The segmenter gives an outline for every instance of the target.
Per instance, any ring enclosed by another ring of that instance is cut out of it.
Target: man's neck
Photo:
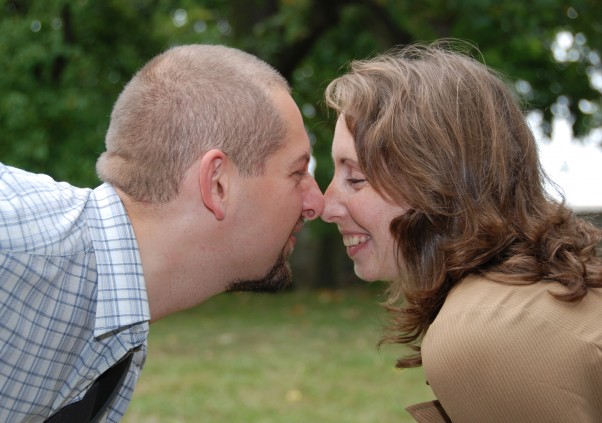
[[[227,255],[220,248],[216,238],[204,228],[200,212],[181,211],[182,207],[176,202],[158,206],[151,206],[133,201],[126,195],[118,191],[130,218],[137,241],[142,263],[152,322],[156,321],[170,314],[198,305],[207,299],[224,291],[226,285],[230,280],[227,270]]]

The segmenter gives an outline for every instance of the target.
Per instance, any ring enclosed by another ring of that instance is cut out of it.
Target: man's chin
[[[232,292],[254,292],[273,293],[281,291],[290,285],[292,278],[292,272],[289,264],[283,252],[274,265],[263,278],[252,280],[243,280],[231,282],[227,287],[225,291]]]

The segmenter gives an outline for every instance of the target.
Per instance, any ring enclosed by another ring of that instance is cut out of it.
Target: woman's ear
[[[218,149],[211,149],[202,156],[199,171],[199,181],[202,199],[205,207],[213,213],[217,220],[223,220],[226,213],[226,200],[228,193],[228,177],[227,168],[228,157],[224,152]]]

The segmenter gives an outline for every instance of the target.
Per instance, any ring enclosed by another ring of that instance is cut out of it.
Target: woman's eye
[[[353,186],[361,184],[367,181],[366,180],[366,179],[348,178],[347,180],[349,184]]]

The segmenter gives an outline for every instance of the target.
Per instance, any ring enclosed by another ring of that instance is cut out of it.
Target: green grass
[[[400,423],[413,421],[404,408],[411,404],[432,399],[433,394],[425,383],[422,369],[394,370],[394,359],[403,352],[401,346],[386,346],[377,351],[376,344],[380,337],[384,315],[373,290],[350,290],[344,291],[296,292],[273,295],[249,294],[223,294],[191,310],[171,316],[151,326],[147,361],[124,422],[164,423],[177,422],[280,423],[350,423],[391,422]]]

